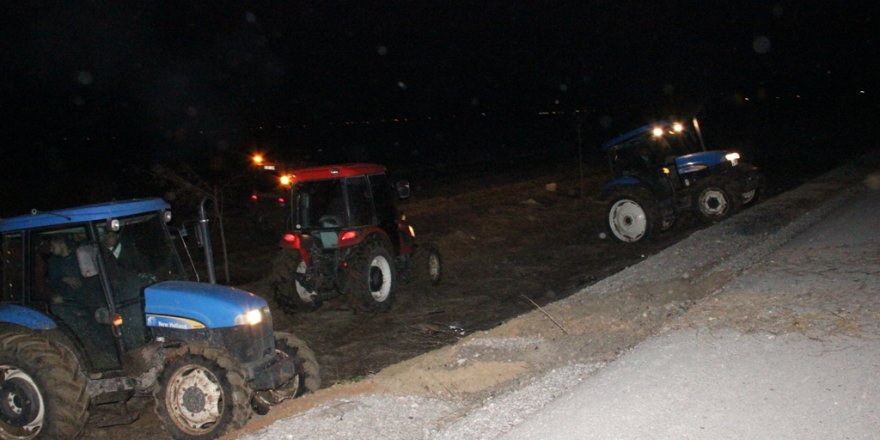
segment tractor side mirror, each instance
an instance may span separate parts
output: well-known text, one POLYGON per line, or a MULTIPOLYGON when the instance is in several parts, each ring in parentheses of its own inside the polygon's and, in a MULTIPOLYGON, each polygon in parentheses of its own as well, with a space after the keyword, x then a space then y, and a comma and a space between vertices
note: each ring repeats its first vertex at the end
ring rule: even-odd
POLYGON ((395 183, 395 188, 400 199, 406 199, 410 197, 410 182, 403 180, 395 183))
POLYGON ((97 262, 98 249, 96 244, 86 244, 85 245, 79 246, 76 251, 76 255, 78 264, 82 277, 87 278, 93 277, 99 273, 97 262))

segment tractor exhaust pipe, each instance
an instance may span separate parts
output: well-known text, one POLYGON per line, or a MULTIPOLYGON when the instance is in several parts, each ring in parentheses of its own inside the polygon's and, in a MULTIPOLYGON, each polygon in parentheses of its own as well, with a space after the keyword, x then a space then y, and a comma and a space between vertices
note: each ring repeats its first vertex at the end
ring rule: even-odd
POLYGON ((215 268, 213 258, 213 253, 208 225, 209 220, 208 219, 205 207, 207 201, 212 199, 206 196, 201 201, 199 207, 199 222, 198 227, 201 233, 206 265, 208 273, 208 281, 212 284, 216 284, 215 268))

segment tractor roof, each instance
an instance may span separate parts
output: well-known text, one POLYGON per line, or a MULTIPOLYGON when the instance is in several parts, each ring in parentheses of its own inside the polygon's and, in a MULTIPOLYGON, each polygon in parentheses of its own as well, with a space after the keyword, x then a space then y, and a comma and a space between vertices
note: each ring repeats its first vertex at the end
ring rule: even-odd
POLYGON ((366 163, 350 163, 346 164, 329 165, 292 170, 292 180, 296 182, 314 180, 321 180, 368 175, 384 173, 386 170, 384 166, 366 163))
POLYGON ((645 125, 620 135, 606 142, 602 146, 602 150, 607 151, 611 150, 615 147, 628 141, 641 136, 652 131, 656 126, 664 127, 670 125, 671 121, 658 121, 658 122, 645 125))
POLYGON ((124 201, 118 201, 50 211, 35 211, 34 213, 0 220, 0 232, 37 228, 91 221, 100 220, 168 209, 169 205, 164 200, 157 198, 135 199, 124 201))

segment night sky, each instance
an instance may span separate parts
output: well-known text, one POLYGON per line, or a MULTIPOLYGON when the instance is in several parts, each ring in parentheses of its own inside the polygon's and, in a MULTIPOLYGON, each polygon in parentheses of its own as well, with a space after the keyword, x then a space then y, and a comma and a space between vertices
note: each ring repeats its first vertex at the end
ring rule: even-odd
POLYGON ((745 131, 735 125, 754 121, 805 130, 828 118, 862 121, 852 125, 828 124, 827 135, 799 140, 817 143, 843 131, 862 131, 877 114, 878 2, 618 1, 380 2, 137 2, 5 2, 0 84, 4 108, 0 174, 3 191, 0 217, 34 207, 47 209, 110 198, 149 195, 149 164, 188 164, 207 175, 226 176, 245 166, 248 153, 259 150, 288 161, 380 160, 393 164, 463 157, 462 151, 485 160, 500 156, 525 157, 521 152, 570 143, 577 123, 593 145, 656 117, 703 112, 715 117, 719 133, 745 132, 758 139, 756 125, 745 131))

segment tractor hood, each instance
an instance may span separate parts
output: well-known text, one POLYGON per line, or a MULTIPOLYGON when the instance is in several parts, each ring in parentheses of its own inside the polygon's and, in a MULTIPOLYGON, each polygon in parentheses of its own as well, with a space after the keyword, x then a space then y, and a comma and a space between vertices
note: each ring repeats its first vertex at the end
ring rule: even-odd
POLYGON ((675 162, 676 168, 679 174, 685 174, 713 167, 727 160, 725 156, 730 152, 718 150, 712 151, 705 151, 693 153, 681 156, 675 158, 675 162))
MULTIPOLYGON (((254 310, 261 310, 261 313, 268 314, 267 302, 257 295, 235 288, 213 284, 184 281, 165 281, 145 288, 145 305, 148 327, 169 327, 186 329, 230 327, 243 324, 245 313, 254 310)), ((269 315, 262 318, 269 319, 269 315)))

